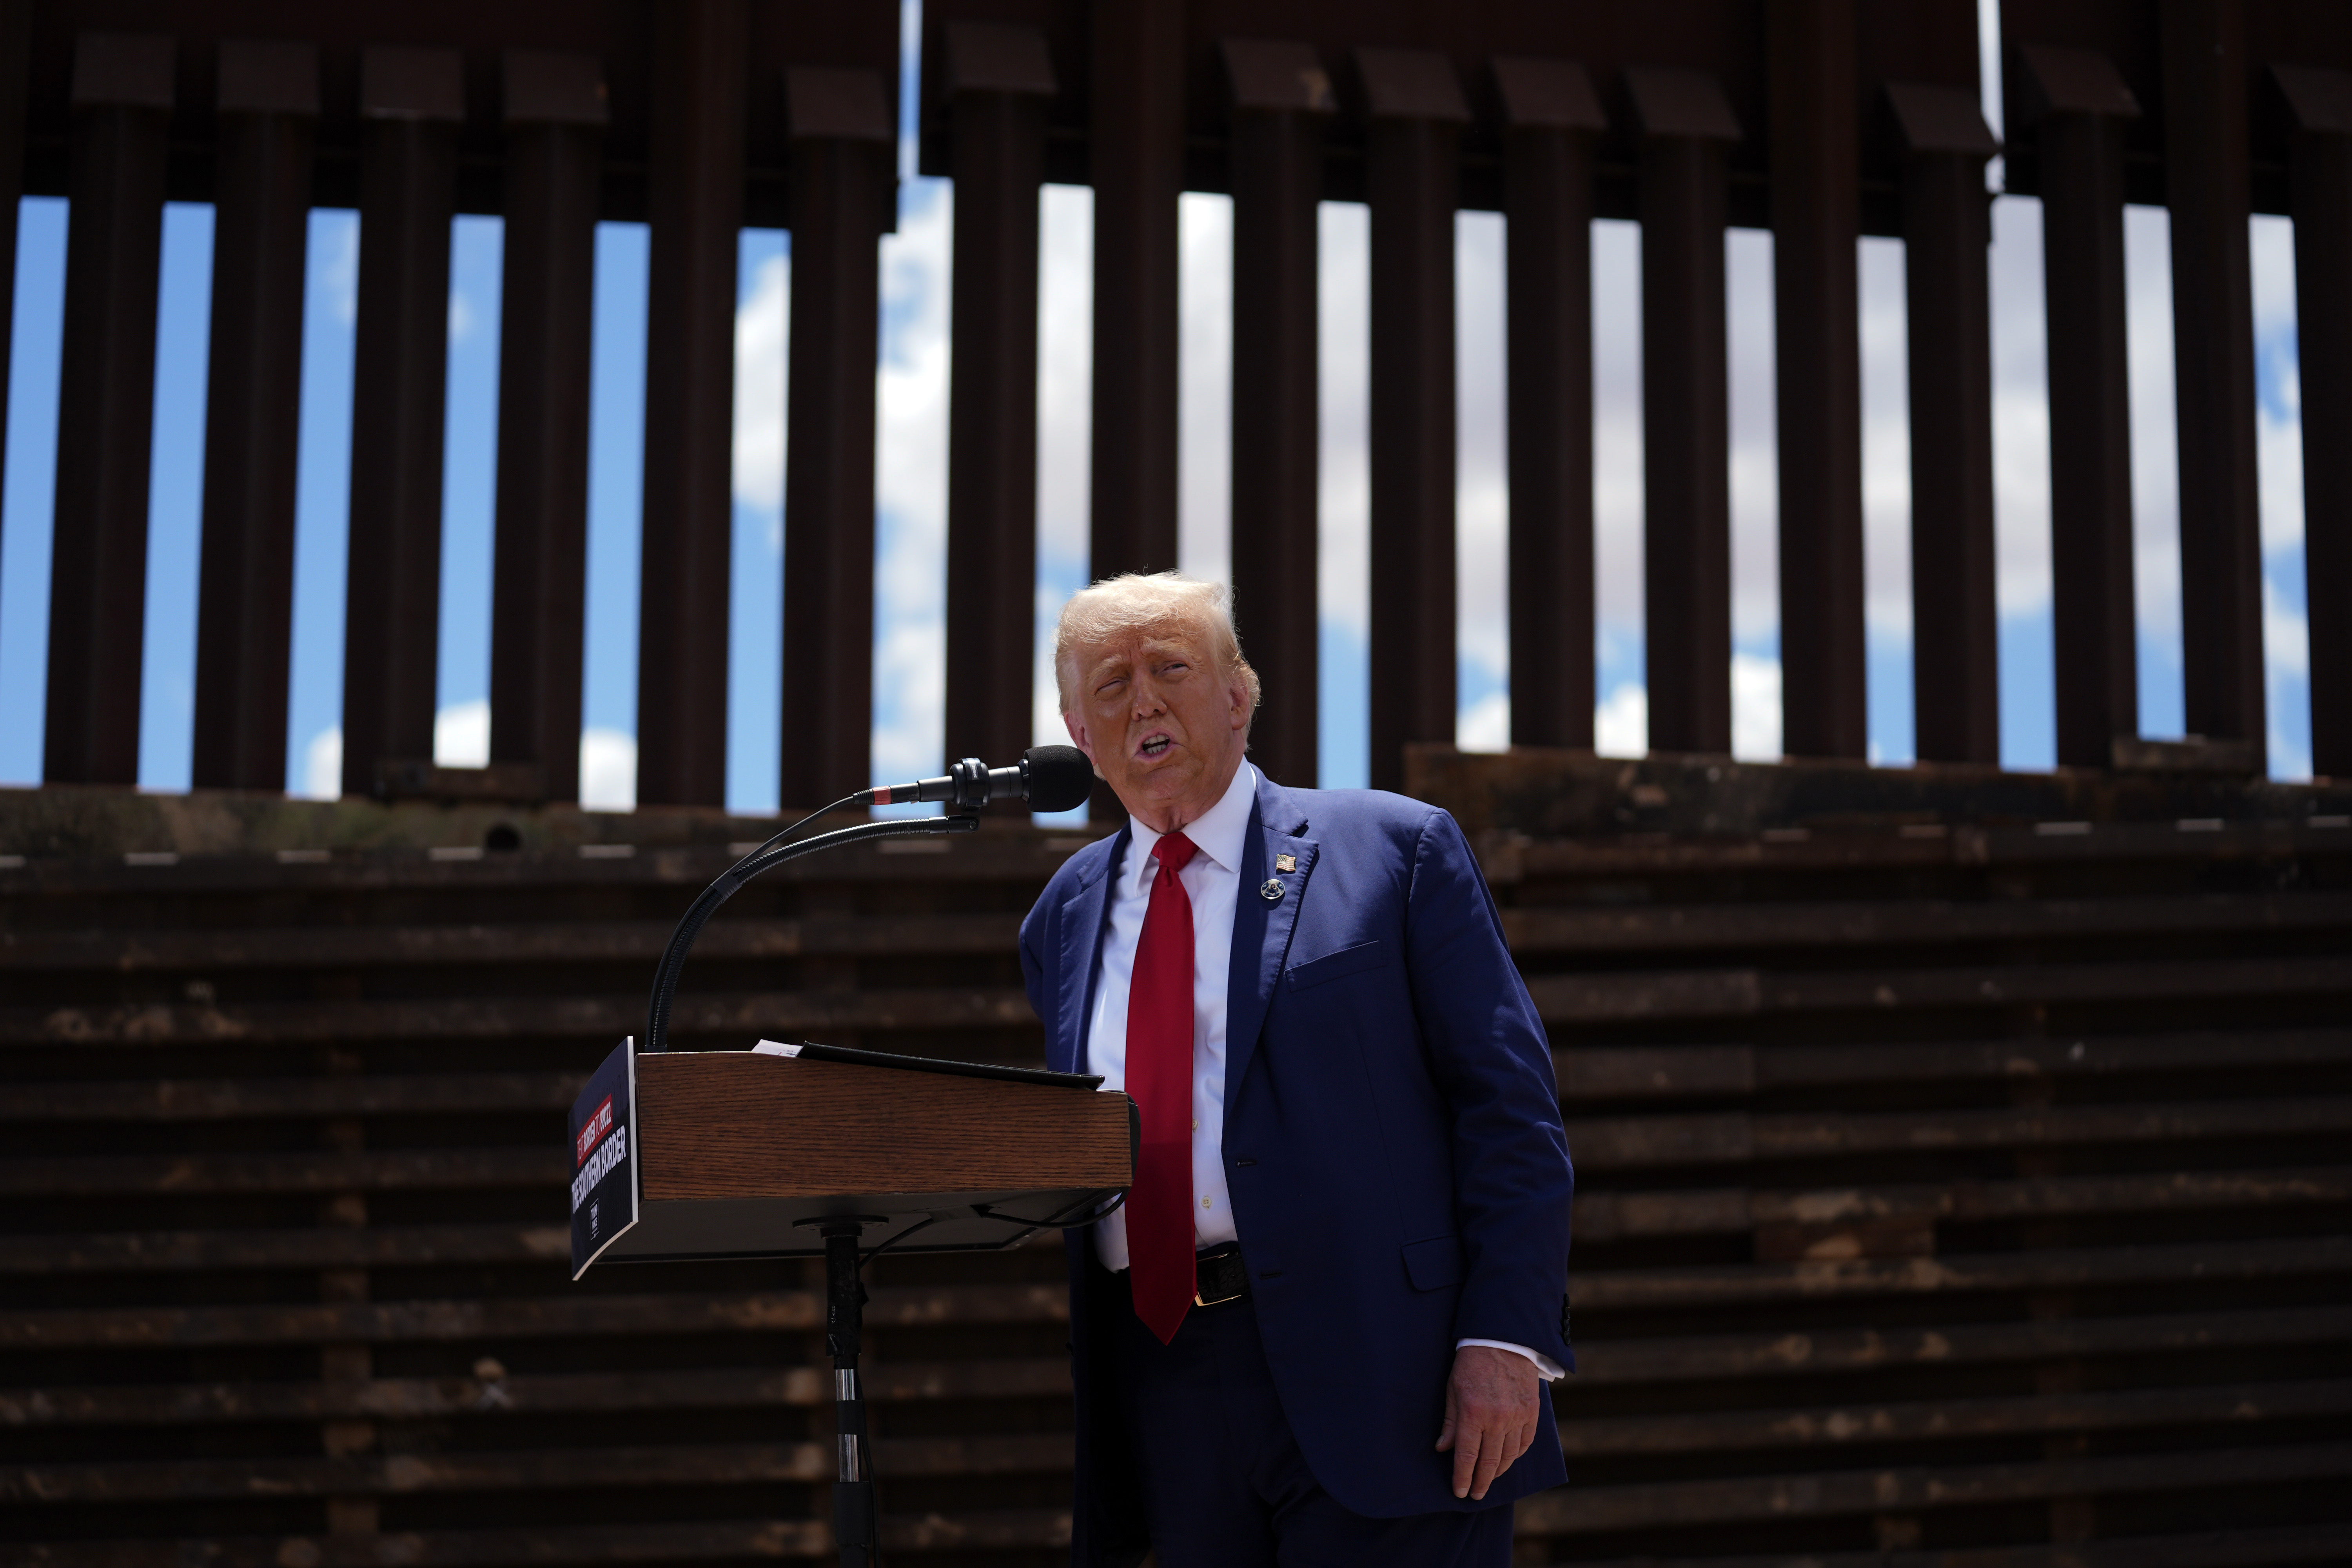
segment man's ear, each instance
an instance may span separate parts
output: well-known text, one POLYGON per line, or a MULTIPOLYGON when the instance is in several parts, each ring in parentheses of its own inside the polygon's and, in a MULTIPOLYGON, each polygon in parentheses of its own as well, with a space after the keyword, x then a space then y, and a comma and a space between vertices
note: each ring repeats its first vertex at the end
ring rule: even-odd
POLYGON ((1091 763, 1095 761, 1094 752, 1088 739, 1086 726, 1071 712, 1065 710, 1062 714, 1063 721, 1073 744, 1084 753, 1091 763))

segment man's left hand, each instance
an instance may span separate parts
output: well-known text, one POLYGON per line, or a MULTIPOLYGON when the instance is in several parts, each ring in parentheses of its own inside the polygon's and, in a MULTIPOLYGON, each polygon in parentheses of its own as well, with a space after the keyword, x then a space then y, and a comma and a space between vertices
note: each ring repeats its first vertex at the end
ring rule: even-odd
POLYGON ((1490 1486, 1532 1443, 1540 1412, 1540 1373, 1528 1357, 1487 1346, 1471 1345, 1458 1348, 1447 1390, 1444 1423, 1435 1448, 1454 1453, 1453 1487, 1455 1497, 1484 1500, 1490 1486))

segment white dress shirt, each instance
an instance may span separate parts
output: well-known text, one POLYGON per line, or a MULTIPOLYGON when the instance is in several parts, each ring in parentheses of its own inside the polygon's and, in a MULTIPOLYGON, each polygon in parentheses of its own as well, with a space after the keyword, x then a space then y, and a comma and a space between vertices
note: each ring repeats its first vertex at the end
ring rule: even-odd
MULTIPOLYGON (((1192 1164, 1196 1191, 1192 1195, 1197 1248, 1237 1239, 1221 1153, 1225 1084, 1227 992, 1241 858, 1255 795, 1257 772, 1244 760, 1219 803, 1181 831, 1198 850, 1177 875, 1191 902, 1193 925, 1192 1164)), ((1131 819, 1131 841, 1116 875, 1088 1034, 1087 1071, 1103 1075, 1105 1089, 1124 1089, 1129 1001, 1134 963, 1155 873, 1154 847, 1162 836, 1131 819)), ((1129 1266, 1126 1215, 1119 1211, 1097 1226, 1097 1248, 1104 1263, 1115 1271, 1129 1266)))
MULTIPOLYGON (((1242 857, 1259 774, 1245 760, 1219 802, 1181 831, 1197 851, 1177 875, 1191 902, 1193 925, 1192 1210, 1197 1249, 1237 1240, 1221 1149, 1225 1100, 1226 1020, 1232 944, 1242 857)), ((1129 1002, 1135 958, 1155 876, 1154 847, 1162 836, 1131 817, 1131 839, 1110 889, 1109 928, 1104 938, 1087 1037, 1087 1072, 1102 1075, 1105 1090, 1124 1090, 1129 1002)), ((1106 1267, 1119 1271, 1130 1264, 1126 1218, 1122 1210, 1096 1226, 1097 1252, 1106 1267)), ((1468 1338, 1458 1342, 1508 1350, 1531 1360, 1549 1381, 1565 1375, 1559 1363, 1523 1345, 1468 1338)))

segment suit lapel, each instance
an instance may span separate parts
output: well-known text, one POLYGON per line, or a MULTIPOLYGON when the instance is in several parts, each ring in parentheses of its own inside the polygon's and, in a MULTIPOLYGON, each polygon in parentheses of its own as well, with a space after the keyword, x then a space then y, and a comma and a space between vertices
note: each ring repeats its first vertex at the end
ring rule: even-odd
POLYGON ((1299 837, 1308 824, 1290 795, 1261 775, 1242 854, 1228 986, 1226 1082, 1229 1106, 1244 1081, 1296 926, 1318 846, 1299 837), (1296 857, 1297 871, 1274 874, 1285 891, 1280 900, 1270 903, 1259 892, 1276 856, 1286 853, 1296 857))
POLYGON ((1124 824, 1112 840, 1108 859, 1066 900, 1061 912, 1056 1019, 1058 1037, 1049 1042, 1050 1060, 1060 1070, 1086 1073, 1085 1048, 1094 977, 1108 906, 1108 895, 1130 841, 1131 828, 1124 824))

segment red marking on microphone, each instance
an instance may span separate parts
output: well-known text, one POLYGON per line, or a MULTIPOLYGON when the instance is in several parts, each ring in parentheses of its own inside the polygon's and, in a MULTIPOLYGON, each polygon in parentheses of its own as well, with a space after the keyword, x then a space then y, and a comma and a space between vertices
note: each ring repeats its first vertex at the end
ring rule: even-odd
POLYGON ((887 786, 871 791, 874 803, 882 805, 892 804, 892 790, 887 786))

